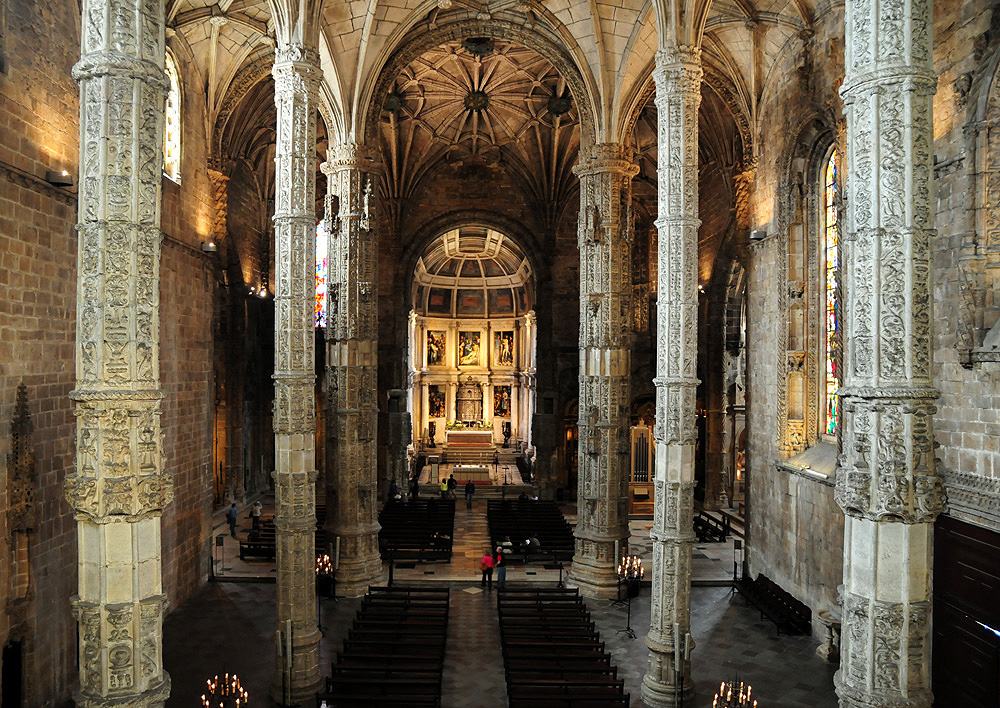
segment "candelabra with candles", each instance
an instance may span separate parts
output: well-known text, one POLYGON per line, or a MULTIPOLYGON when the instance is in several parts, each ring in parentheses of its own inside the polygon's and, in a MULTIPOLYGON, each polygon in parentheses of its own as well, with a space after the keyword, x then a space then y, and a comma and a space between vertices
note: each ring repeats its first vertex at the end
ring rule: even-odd
POLYGON ((223 680, 216 674, 213 679, 206 680, 207 692, 201 696, 202 708, 239 708, 248 704, 248 693, 242 687, 236 674, 225 673, 223 680))
POLYGON ((324 553, 317 556, 315 569, 317 581, 317 588, 318 594, 324 597, 329 597, 333 588, 334 572, 333 562, 328 554, 324 553))
POLYGON ((625 555, 621 560, 617 567, 619 586, 624 581, 626 585, 627 607, 627 618, 626 627, 618 632, 625 633, 633 640, 636 636, 634 631, 630 626, 631 604, 632 597, 638 595, 639 584, 644 576, 644 570, 640 556, 629 556, 625 555))
POLYGON ((743 682, 739 682, 738 687, 735 681, 726 682, 724 681, 720 683, 720 687, 713 700, 712 708, 756 708, 758 704, 757 700, 751 698, 751 686, 743 682))

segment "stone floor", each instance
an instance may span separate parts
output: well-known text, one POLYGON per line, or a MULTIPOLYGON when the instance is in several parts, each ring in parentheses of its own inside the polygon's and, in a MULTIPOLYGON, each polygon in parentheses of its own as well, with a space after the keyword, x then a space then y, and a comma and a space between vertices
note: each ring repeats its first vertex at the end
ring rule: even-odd
MULTIPOLYGON (((709 708, 719 680, 737 679, 749 682, 762 708, 833 708, 838 704, 831 684, 835 667, 815 656, 817 641, 809 637, 776 636, 773 626, 728 590, 733 554, 731 543, 696 545, 692 597, 692 632, 696 645, 691 657, 697 694, 690 708, 709 708)), ((164 664, 174 683, 168 706, 184 707, 197 706, 206 679, 217 673, 236 672, 251 696, 250 706, 273 706, 267 691, 274 672, 275 595, 273 565, 262 561, 239 562, 228 542, 226 562, 216 566, 223 575, 170 614, 164 625, 164 664)), ((448 585, 452 588, 452 606, 442 708, 501 708, 506 705, 494 593, 480 590, 476 562, 485 545, 484 503, 469 512, 461 500, 456 515, 456 551, 451 563, 430 563, 395 570, 396 583, 415 582, 448 585)), ((640 687, 648 656, 643 640, 649 622, 649 589, 645 586, 630 606, 588 600, 594 619, 625 680, 632 706, 642 706, 640 687), (636 632, 636 640, 623 631, 628 624, 636 632)), ((330 666, 360 604, 359 599, 324 599, 318 607, 318 620, 326 632, 321 645, 321 667, 330 666)), ((509 569, 508 584, 540 583, 552 586, 558 579, 558 571, 534 566, 509 569)), ((631 552, 646 556, 649 521, 633 522, 631 552)), ((217 530, 231 542, 224 522, 217 530)))

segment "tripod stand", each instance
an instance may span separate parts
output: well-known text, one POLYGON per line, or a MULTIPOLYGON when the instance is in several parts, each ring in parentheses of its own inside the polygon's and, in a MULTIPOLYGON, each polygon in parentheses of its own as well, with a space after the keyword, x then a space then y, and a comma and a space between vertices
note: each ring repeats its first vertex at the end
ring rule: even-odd
POLYGON ((641 558, 637 556, 624 556, 618 567, 618 598, 617 603, 621 602, 620 595, 621 583, 624 579, 626 583, 626 591, 627 613, 626 627, 617 633, 625 633, 632 639, 636 638, 635 631, 630 627, 631 609, 631 601, 633 596, 638 595, 641 580, 644 575, 641 558))
MULTIPOLYGON (((636 633, 630 625, 631 609, 631 602, 633 594, 631 587, 627 587, 627 597, 625 601, 627 604, 627 612, 626 627, 618 631, 618 633, 625 633, 629 638, 634 639, 636 638, 636 633)), ((639 590, 638 581, 635 581, 635 593, 637 596, 639 590)))

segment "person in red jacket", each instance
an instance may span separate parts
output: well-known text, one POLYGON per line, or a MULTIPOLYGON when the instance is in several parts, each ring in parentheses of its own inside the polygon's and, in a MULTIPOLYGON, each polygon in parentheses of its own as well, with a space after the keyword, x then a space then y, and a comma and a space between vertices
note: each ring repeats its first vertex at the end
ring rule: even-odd
POLYGON ((489 590, 492 590, 492 585, 494 562, 494 558, 491 552, 487 551, 482 557, 480 561, 480 568, 482 572, 481 587, 485 587, 489 590))

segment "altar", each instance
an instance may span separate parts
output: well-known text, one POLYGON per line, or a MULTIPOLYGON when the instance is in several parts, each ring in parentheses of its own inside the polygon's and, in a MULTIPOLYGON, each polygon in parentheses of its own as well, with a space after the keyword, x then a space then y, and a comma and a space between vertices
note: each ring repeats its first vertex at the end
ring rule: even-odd
POLYGON ((456 429, 456 430, 446 430, 446 441, 448 445, 477 446, 488 445, 493 446, 493 434, 491 430, 482 430, 456 429))
POLYGON ((488 467, 481 465, 469 465, 459 464, 453 466, 452 473, 459 482, 463 483, 468 481, 490 483, 495 482, 492 478, 488 467))

